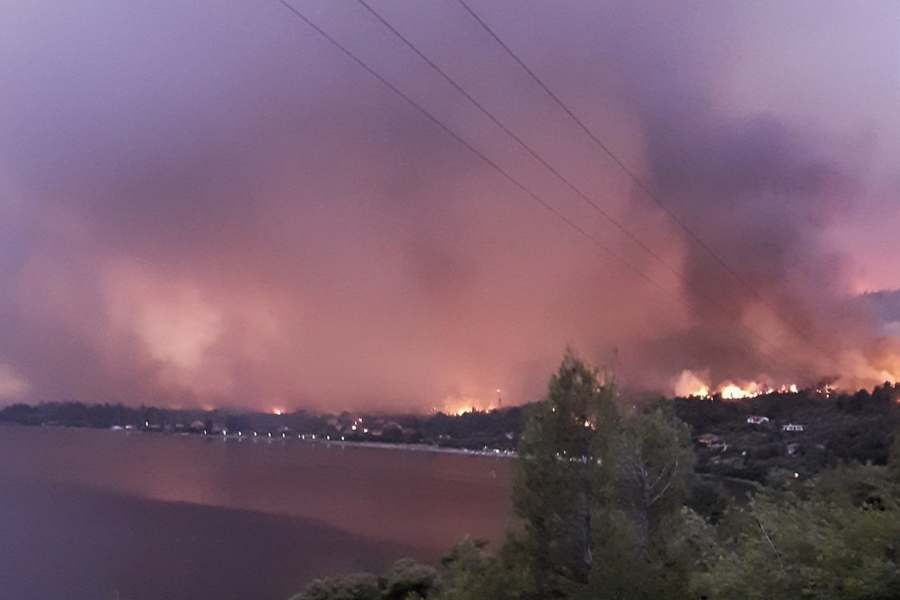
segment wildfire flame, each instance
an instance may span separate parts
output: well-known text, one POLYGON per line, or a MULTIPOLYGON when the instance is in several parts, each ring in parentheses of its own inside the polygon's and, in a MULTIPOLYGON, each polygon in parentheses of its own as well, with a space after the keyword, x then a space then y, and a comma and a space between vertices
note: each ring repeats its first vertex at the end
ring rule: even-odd
POLYGON ((467 413, 476 412, 489 412, 497 408, 497 402, 471 396, 449 396, 443 400, 440 411, 448 415, 454 415, 459 416, 467 413))
POLYGON ((455 397, 444 399, 442 412, 446 414, 459 416, 467 413, 476 411, 482 403, 479 399, 467 397, 463 398, 455 397))
POLYGON ((783 393, 797 393, 799 387, 795 384, 782 385, 776 388, 764 383, 752 381, 739 383, 732 381, 726 381, 713 388, 706 382, 709 378, 708 372, 698 374, 685 369, 675 383, 675 395, 682 397, 691 397, 710 398, 718 393, 722 398, 732 400, 757 397, 761 395, 778 392, 783 393))

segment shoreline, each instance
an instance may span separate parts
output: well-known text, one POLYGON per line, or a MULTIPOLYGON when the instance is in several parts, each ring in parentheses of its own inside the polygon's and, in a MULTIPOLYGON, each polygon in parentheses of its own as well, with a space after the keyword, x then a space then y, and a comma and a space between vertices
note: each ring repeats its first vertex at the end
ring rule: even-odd
POLYGON ((242 444, 246 439, 258 444, 262 439, 270 443, 277 441, 284 443, 289 441, 310 444, 319 444, 328 446, 357 447, 390 450, 400 450, 502 458, 518 458, 517 451, 485 447, 481 449, 458 448, 418 443, 395 443, 328 439, 317 434, 305 434, 273 436, 269 435, 225 435, 198 433, 159 431, 140 429, 93 427, 85 427, 55 424, 26 425, 10 422, 3 422, 0 426, 32 427, 80 430, 106 431, 111 433, 129 435, 136 434, 158 436, 169 436, 183 438, 195 438, 210 441, 218 439, 228 442, 236 441, 242 444))
MULTIPOLYGON (((426 444, 412 444, 365 441, 331 440, 318 438, 310 439, 302 435, 296 437, 290 436, 267 436, 217 435, 186 433, 176 433, 135 430, 123 430, 103 429, 114 433, 160 435, 171 435, 187 438, 198 438, 206 440, 220 439, 225 442, 237 442, 242 443, 246 440, 251 440, 253 444, 263 440, 269 443, 278 441, 285 443, 289 441, 314 445, 319 444, 329 446, 351 447, 438 453, 501 458, 517 458, 517 451, 487 448, 481 450, 462 448, 444 447, 426 444)), ((72 429, 92 429, 76 427, 72 429)))

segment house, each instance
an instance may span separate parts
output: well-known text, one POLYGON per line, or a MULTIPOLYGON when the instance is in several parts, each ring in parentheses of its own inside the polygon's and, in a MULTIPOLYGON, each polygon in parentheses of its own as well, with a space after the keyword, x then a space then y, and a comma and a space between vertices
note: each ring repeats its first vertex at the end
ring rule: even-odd
POLYGON ((797 424, 789 423, 782 426, 782 431, 791 432, 803 432, 805 427, 801 424, 797 424))
POLYGON ((747 418, 747 424, 761 425, 765 423, 769 422, 769 418, 764 416, 752 415, 747 418))

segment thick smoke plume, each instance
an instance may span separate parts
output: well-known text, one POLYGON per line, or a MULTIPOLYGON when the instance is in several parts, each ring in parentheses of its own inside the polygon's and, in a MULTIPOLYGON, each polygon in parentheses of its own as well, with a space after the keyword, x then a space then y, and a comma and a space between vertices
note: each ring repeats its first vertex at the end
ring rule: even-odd
POLYGON ((728 382, 779 385, 837 378, 842 385, 870 385, 900 374, 895 331, 858 291, 900 286, 900 273, 863 230, 895 213, 900 130, 893 116, 897 97, 896 6, 846 9, 840 2, 818 4, 814 15, 779 3, 686 10, 654 2, 522 3, 515 12, 489 1, 471 5, 545 82, 736 275, 737 279, 668 216, 588 138, 463 10, 454 4, 375 5, 390 21, 616 221, 666 262, 662 264, 579 199, 353 2, 298 2, 298 6, 422 106, 599 242, 629 262, 627 268, 535 202, 276 3, 165 1, 144 7, 104 1, 61 6, 51 2, 8 2, 0 30, 0 402, 65 399, 202 406, 453 409, 534 400, 567 345, 599 364, 612 361, 625 386, 669 392, 686 370, 712 388, 728 382))

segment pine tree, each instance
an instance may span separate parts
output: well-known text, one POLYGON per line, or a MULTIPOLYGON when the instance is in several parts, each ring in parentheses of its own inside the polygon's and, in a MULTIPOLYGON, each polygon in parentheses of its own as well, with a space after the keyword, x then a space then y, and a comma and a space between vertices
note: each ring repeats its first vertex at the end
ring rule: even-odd
POLYGON ((543 598, 562 597, 571 593, 573 588, 588 582, 592 565, 591 533, 593 516, 602 505, 609 502, 610 454, 619 422, 614 402, 614 386, 569 351, 549 384, 546 399, 532 406, 519 445, 520 458, 514 482, 513 502, 516 513, 526 522, 523 548, 530 560, 530 570, 538 596, 543 598))

